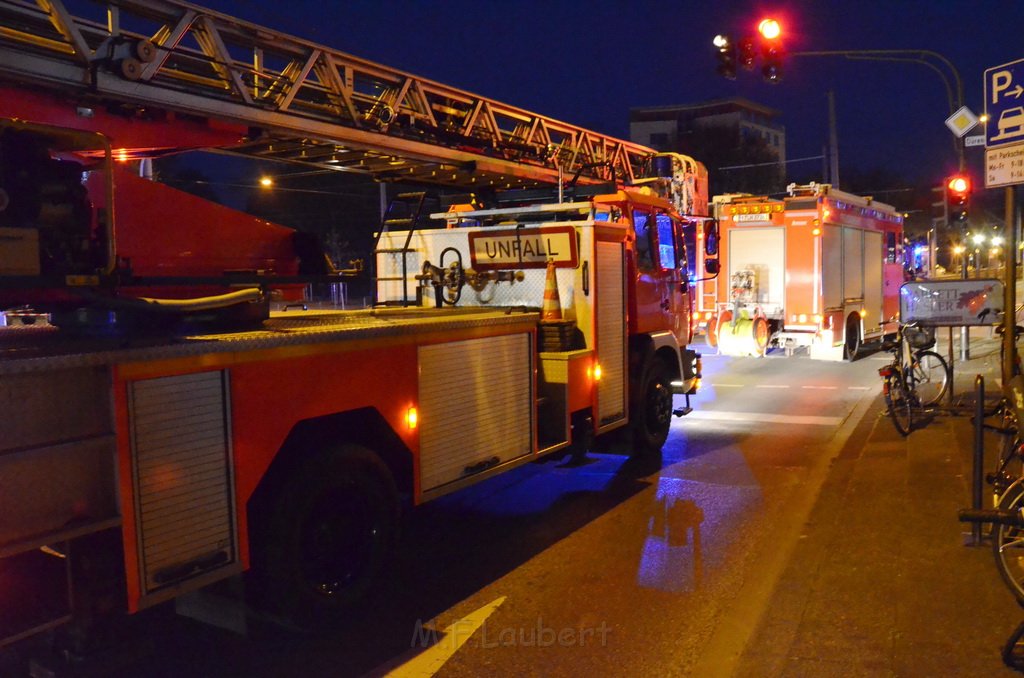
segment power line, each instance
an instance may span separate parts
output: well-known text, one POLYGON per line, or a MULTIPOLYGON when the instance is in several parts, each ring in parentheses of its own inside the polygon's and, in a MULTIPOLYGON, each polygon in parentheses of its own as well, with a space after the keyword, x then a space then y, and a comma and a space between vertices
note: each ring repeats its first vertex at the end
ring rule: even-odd
POLYGON ((824 155, 819 155, 782 161, 778 161, 741 165, 721 167, 716 168, 718 171, 727 170, 749 168, 765 166, 769 166, 814 160, 820 160, 824 158, 824 155))

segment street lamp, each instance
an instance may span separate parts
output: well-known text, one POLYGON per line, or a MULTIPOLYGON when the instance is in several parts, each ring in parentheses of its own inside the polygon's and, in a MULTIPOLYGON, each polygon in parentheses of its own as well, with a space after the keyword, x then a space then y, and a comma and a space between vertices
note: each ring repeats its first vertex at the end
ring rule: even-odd
POLYGON ((952 251, 955 256, 959 258, 961 269, 963 272, 963 277, 966 277, 966 268, 964 254, 965 248, 962 244, 958 244, 952 247, 952 251))

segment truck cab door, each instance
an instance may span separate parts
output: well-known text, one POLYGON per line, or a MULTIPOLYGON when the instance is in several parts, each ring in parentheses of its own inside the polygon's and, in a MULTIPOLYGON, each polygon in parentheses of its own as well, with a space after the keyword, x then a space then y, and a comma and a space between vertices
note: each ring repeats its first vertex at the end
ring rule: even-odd
POLYGON ((686 248, 682 243, 682 224, 666 214, 657 214, 655 218, 658 255, 658 263, 659 291, 662 295, 661 306, 665 328, 671 329, 680 345, 688 343, 690 338, 690 317, 691 301, 687 270, 686 248))
POLYGON ((636 306, 635 331, 639 333, 655 332, 666 329, 663 317, 664 310, 663 303, 667 300, 657 258, 657 246, 653 214, 644 210, 634 210, 632 214, 636 248, 636 278, 635 285, 636 293, 635 300, 636 306))

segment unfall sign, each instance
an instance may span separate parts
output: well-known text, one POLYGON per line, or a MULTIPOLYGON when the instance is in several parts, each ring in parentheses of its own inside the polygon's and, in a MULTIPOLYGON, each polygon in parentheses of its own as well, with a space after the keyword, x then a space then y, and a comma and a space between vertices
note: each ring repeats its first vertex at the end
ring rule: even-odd
POLYGON ((531 228, 495 231, 475 232, 468 233, 472 267, 478 270, 506 269, 511 267, 520 268, 544 268, 548 261, 554 261, 558 268, 576 268, 578 261, 577 234, 573 227, 561 226, 546 228, 531 228))

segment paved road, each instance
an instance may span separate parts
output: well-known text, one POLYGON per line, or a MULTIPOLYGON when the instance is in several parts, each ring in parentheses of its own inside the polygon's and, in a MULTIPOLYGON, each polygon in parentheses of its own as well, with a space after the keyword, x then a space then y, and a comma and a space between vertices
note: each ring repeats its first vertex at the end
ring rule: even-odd
POLYGON ((526 466, 422 507, 406 519, 404 540, 392 573, 368 606, 348 622, 313 636, 291 635, 270 624, 250 623, 250 638, 241 638, 156 611, 145 627, 160 661, 146 661, 146 675, 266 676, 453 675, 697 675, 725 670, 742 649, 795 543, 833 456, 879 391, 877 360, 870 357, 852 364, 819 362, 800 357, 728 358, 706 355, 704 387, 689 416, 676 420, 662 459, 646 464, 615 454, 597 455, 580 468, 553 462, 526 466))

